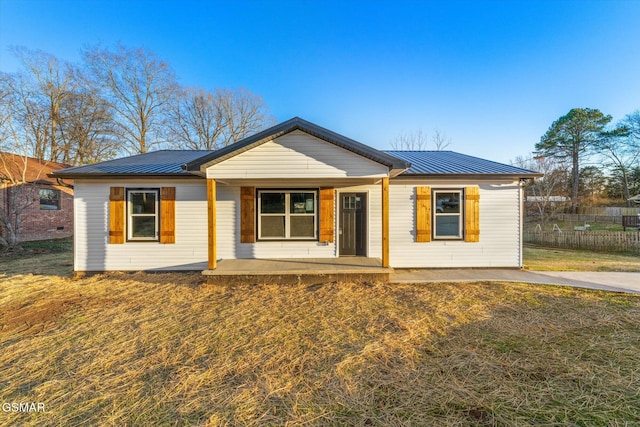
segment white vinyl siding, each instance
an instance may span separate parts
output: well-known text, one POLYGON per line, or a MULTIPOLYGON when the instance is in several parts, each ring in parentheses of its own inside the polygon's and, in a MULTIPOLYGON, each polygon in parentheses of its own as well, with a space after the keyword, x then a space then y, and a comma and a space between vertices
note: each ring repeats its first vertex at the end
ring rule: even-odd
MULTIPOLYGON (((207 268, 207 213, 206 184, 204 180, 119 180, 114 182, 79 180, 75 182, 74 264, 77 271, 139 270, 202 270, 207 268), (176 244, 162 244, 158 242, 129 242, 122 244, 108 244, 109 206, 109 190, 112 185, 130 188, 149 188, 176 187, 176 244)), ((520 189, 516 182, 438 181, 410 181, 392 179, 390 183, 390 265, 395 268, 484 267, 519 267, 521 262, 520 221, 520 189), (419 243, 415 242, 415 188, 418 184, 440 189, 459 189, 469 185, 480 185, 480 241, 475 243, 448 240, 419 243)), ((250 258, 333 258, 338 256, 339 198, 335 204, 335 221, 336 239, 334 243, 311 241, 263 241, 247 244, 240 244, 240 188, 248 182, 217 183, 217 259, 250 258)), ((367 257, 381 258, 381 184, 352 185, 337 179, 317 180, 315 187, 334 187, 338 198, 342 192, 367 192, 367 257)), ((261 181, 261 187, 285 188, 286 181, 261 181)), ((307 184, 303 188, 312 188, 307 184)))
POLYGON ((75 212, 74 231, 74 267, 76 271, 149 270, 202 270, 207 268, 207 212, 206 185, 203 179, 189 180, 120 180, 111 182, 83 180, 75 180, 74 208, 75 212), (176 244, 162 244, 158 242, 127 242, 123 244, 108 244, 109 224, 109 192, 112 185, 128 188, 145 188, 176 187, 175 226, 176 244))
MULTIPOLYGON (((254 258, 333 258, 337 256, 337 234, 334 243, 329 243, 314 241, 258 241, 254 243, 240 243, 240 185, 231 185, 217 184, 217 259, 254 258)), ((368 257, 380 258, 381 254, 381 185, 338 186, 335 181, 318 181, 318 187, 329 186, 335 187, 338 194, 342 192, 368 192, 368 197, 368 257)), ((338 205, 336 201, 334 217, 334 230, 338 230, 338 205)))
POLYGON ((463 267, 520 267, 521 260, 520 249, 520 189, 516 182, 498 181, 493 182, 428 180, 411 182, 399 179, 390 181, 390 265, 395 268, 440 268, 463 267), (471 243, 460 240, 439 240, 428 242, 415 242, 415 187, 427 185, 440 190, 447 189, 458 190, 466 186, 479 184, 480 193, 480 241, 471 243))
POLYGON ((274 178, 278 179, 301 178, 327 178, 384 177, 388 175, 387 167, 349 151, 299 131, 295 131, 215 164, 207 168, 207 177, 218 179, 257 179, 274 178))

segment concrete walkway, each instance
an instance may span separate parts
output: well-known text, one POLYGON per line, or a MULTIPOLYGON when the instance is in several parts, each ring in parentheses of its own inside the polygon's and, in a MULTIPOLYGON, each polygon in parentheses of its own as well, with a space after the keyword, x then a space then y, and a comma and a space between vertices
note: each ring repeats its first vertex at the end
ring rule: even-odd
POLYGON ((527 283, 561 285, 618 292, 635 293, 640 294, 640 273, 614 272, 577 272, 529 271, 514 269, 427 269, 423 270, 413 269, 396 269, 390 276, 390 283, 416 283, 439 282, 471 282, 494 281, 521 282, 527 283))

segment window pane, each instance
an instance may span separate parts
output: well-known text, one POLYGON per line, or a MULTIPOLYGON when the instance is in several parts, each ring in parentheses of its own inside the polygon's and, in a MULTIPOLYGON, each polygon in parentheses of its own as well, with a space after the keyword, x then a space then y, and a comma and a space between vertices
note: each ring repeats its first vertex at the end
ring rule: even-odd
POLYGON ((131 237, 136 238, 155 238, 155 216, 133 216, 131 223, 132 226, 131 237))
POLYGON ((456 215, 451 216, 435 216, 436 228, 436 237, 460 237, 460 226, 459 222, 460 216, 456 215))
POLYGON ((132 208, 132 214, 155 214, 156 204, 156 192, 133 192, 130 193, 132 208))
POLYGON ((40 205, 40 210, 59 210, 59 191, 51 189, 39 189, 40 205))
POLYGON ((285 216, 261 216, 261 237, 266 238, 276 238, 274 237, 285 238, 285 216))
POLYGON ((314 193, 290 193, 290 213, 314 213, 314 193))
POLYGON ((261 193, 261 213, 285 213, 285 193, 261 193))
POLYGON ((436 213, 460 213, 460 193, 456 192, 436 192, 436 213))
POLYGON ((295 238, 306 237, 310 238, 314 238, 314 216, 291 216, 290 219, 290 237, 295 238))

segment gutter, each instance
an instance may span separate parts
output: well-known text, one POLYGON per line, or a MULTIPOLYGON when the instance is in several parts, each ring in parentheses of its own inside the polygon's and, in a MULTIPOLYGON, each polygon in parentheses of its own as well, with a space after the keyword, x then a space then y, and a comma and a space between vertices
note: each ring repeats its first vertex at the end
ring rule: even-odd
POLYGON ((478 178, 491 179, 505 178, 516 179, 532 179, 544 176, 540 173, 522 174, 515 174, 507 173, 503 174, 497 173, 451 173, 429 174, 409 174, 403 173, 396 177, 396 179, 426 179, 424 178, 439 179, 451 178, 460 179, 478 178))
POLYGON ((46 175, 52 178, 61 179, 102 179, 110 178, 119 179, 151 178, 185 178, 189 179, 198 178, 202 178, 204 177, 191 173, 167 173, 145 174, 134 174, 112 173, 95 173, 73 174, 60 174, 53 173, 46 175))

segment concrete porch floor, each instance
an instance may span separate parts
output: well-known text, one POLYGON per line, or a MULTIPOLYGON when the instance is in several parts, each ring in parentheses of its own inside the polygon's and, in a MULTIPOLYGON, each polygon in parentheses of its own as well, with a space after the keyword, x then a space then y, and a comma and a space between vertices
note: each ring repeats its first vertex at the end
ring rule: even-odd
POLYGON ((289 259, 229 259, 219 261, 216 270, 205 270, 201 273, 209 278, 209 282, 258 283, 314 283, 321 281, 355 280, 360 281, 388 281, 392 268, 384 268, 379 258, 353 257, 341 257, 337 258, 311 258, 289 259))

